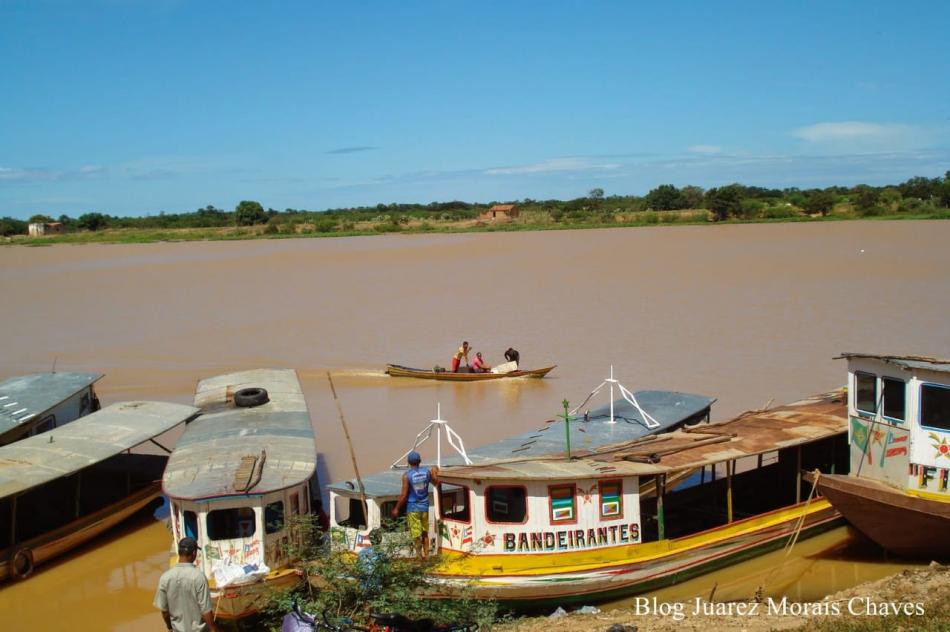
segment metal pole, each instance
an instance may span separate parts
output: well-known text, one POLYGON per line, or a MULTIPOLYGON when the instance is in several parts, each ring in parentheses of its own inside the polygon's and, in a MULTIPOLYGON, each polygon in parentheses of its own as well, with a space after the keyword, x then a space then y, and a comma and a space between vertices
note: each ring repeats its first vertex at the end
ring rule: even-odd
POLYGON ((610 423, 615 423, 614 408, 614 382, 613 365, 611 365, 610 372, 610 423))
POLYGON ((665 491, 665 474, 659 474, 656 479, 656 486, 658 491, 657 496, 657 510, 658 532, 658 539, 662 541, 665 539, 665 520, 663 499, 665 491))
POLYGON ((735 461, 726 461, 727 483, 727 523, 733 523, 733 494, 732 483, 735 461))
POLYGON ((802 450, 801 445, 798 445, 796 453, 796 504, 801 503, 801 482, 802 450))
POLYGON ((570 461, 572 457, 571 456, 571 441, 569 427, 570 418, 568 410, 569 405, 568 400, 564 399, 562 402, 564 408, 565 430, 566 434, 566 438, 567 460, 570 461))

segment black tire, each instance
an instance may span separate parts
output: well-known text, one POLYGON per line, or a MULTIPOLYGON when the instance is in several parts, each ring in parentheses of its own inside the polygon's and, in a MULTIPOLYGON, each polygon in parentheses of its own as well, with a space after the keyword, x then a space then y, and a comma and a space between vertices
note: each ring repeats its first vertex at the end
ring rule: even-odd
POLYGON ((34 563, 32 551, 28 548, 24 547, 15 551, 10 558, 9 566, 11 575, 14 579, 22 580, 30 576, 34 569, 34 563))
POLYGON ((267 391, 264 388, 256 387, 242 389, 236 392, 234 396, 234 404, 238 407, 252 407, 259 406, 268 402, 269 398, 267 391))

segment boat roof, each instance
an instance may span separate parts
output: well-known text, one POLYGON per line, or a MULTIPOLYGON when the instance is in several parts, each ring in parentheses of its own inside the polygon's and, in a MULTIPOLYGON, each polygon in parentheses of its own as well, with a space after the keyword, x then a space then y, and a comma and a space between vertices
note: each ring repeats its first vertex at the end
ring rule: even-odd
POLYGON ((35 419, 99 380, 104 375, 97 373, 52 372, 12 377, 0 383, 0 436, 16 428, 21 424, 35 419))
POLYGON ((61 477, 67 476, 141 444, 194 417, 199 412, 196 408, 179 404, 145 401, 132 401, 113 404, 61 427, 0 447, 0 498, 18 494, 61 477))
POLYGON ((921 369, 939 372, 950 372, 950 359, 942 359, 925 356, 903 355, 887 355, 846 352, 834 359, 839 359, 844 358, 849 360, 853 358, 862 359, 875 359, 910 370, 915 369, 921 369))
POLYGON ((538 480, 591 479, 609 476, 644 476, 691 471, 703 466, 767 453, 786 448, 810 443, 846 432, 848 423, 845 391, 841 389, 770 410, 748 412, 726 422, 698 426, 647 437, 598 450, 589 450, 568 463, 563 457, 545 459, 517 460, 483 466, 445 467, 440 472, 440 478, 451 481, 468 479, 491 480, 538 480))
POLYGON ((194 402, 201 410, 201 416, 189 424, 170 457, 163 478, 163 491, 170 497, 196 500, 227 496, 268 493, 303 483, 311 477, 316 468, 316 447, 310 417, 296 372, 292 369, 256 369, 199 380, 194 402), (242 408, 234 405, 233 396, 240 389, 258 387, 268 390, 269 402, 258 406, 242 408), (257 483, 249 487, 248 467, 257 483), (238 479, 243 476, 243 485, 238 479))
MULTIPOLYGON (((582 415, 572 416, 570 426, 572 451, 593 451, 607 446, 630 441, 652 433, 668 431, 699 415, 704 415, 716 399, 700 395, 666 391, 647 390, 634 393, 636 400, 644 411, 660 424, 657 429, 650 429, 638 410, 623 398, 614 402, 614 417, 617 423, 609 424, 610 404, 591 410, 586 423, 582 415)), ((565 422, 561 419, 551 419, 537 429, 466 451, 474 466, 482 466, 505 461, 547 457, 566 453, 565 422)), ((402 469, 389 469, 362 478, 367 497, 398 496, 401 490, 402 469)), ((326 486, 332 491, 352 495, 358 491, 357 481, 353 479, 326 486)), ((442 461, 443 467, 464 464, 460 456, 454 454, 442 461)))

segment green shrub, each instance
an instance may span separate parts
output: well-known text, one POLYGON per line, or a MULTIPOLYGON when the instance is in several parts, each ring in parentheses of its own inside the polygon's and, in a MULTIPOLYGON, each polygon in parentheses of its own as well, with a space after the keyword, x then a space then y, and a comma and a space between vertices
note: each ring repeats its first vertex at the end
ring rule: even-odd
POLYGON ((358 624, 366 625, 368 612, 400 613, 413 619, 430 618, 437 624, 460 623, 478 623, 483 629, 491 626, 497 611, 497 604, 490 600, 475 600, 464 587, 455 599, 429 599, 431 573, 440 563, 440 556, 434 555, 423 561, 404 557, 404 553, 411 549, 410 537, 404 525, 387 524, 383 529, 383 542, 373 547, 378 556, 369 569, 359 564, 350 553, 337 546, 324 545, 312 523, 306 518, 292 521, 292 528, 304 535, 305 546, 298 550, 288 550, 291 559, 304 559, 303 569, 320 587, 312 592, 304 588, 294 592, 273 594, 263 622, 273 630, 279 630, 281 617, 288 612, 294 598, 303 610, 334 621, 347 618, 358 624))
POLYGON ((752 219, 760 217, 765 207, 765 204, 759 200, 751 198, 741 200, 740 206, 739 216, 745 219, 752 219))
POLYGON ((335 229, 337 225, 336 221, 332 219, 327 218, 318 220, 314 223, 314 231, 321 233, 327 233, 331 232, 335 229))
POLYGON ((887 209, 879 205, 873 205, 871 206, 863 207, 855 209, 859 217, 869 217, 885 215, 887 213, 887 209))
POLYGON ((790 205, 780 204, 775 206, 766 206, 761 213, 761 217, 768 219, 777 219, 795 217, 799 215, 798 209, 790 205))

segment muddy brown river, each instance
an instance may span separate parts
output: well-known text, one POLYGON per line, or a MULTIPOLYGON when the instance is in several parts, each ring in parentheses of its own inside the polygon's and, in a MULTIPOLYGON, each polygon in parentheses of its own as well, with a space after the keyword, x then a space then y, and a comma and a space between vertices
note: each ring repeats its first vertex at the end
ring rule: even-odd
MULTIPOLYGON (((627 388, 692 391, 716 397, 713 419, 723 419, 770 401, 785 402, 844 384, 846 363, 831 359, 841 351, 875 351, 950 356, 950 222, 868 222, 680 227, 262 241, 0 248, 0 378, 52 368, 105 372, 98 389, 104 404, 138 397, 189 403, 198 378, 254 367, 296 367, 312 414, 324 480, 351 477, 352 470, 325 373, 332 370, 363 472, 383 468, 405 451, 441 403, 443 415, 471 446, 530 429, 559 412, 562 398, 579 404, 611 369, 627 388), (524 367, 559 366, 546 380, 452 384, 385 377, 386 362, 422 367, 446 366, 463 338, 495 364, 509 345, 520 350, 524 367)), ((0 586, 0 619, 4 630, 161 630, 163 625, 151 602, 159 575, 167 566, 170 538, 163 524, 145 520, 122 527, 20 582, 0 586)), ((664 591, 665 597, 707 593, 717 583, 717 599, 750 596, 770 568, 768 593, 807 600, 891 572, 904 564, 882 560, 843 528, 799 544, 788 559, 773 554, 664 591)))

